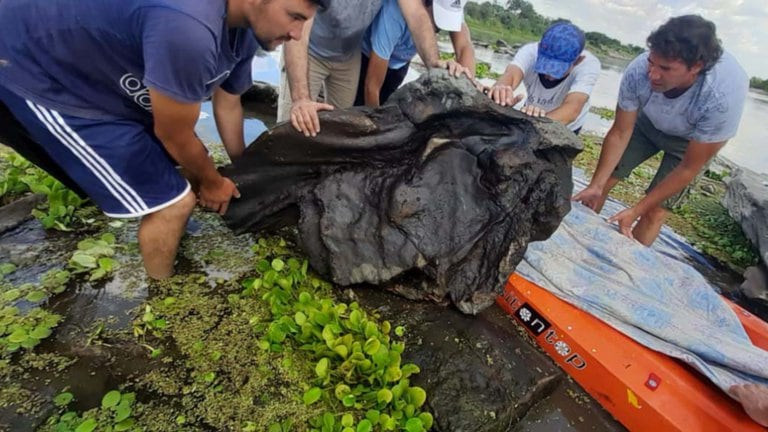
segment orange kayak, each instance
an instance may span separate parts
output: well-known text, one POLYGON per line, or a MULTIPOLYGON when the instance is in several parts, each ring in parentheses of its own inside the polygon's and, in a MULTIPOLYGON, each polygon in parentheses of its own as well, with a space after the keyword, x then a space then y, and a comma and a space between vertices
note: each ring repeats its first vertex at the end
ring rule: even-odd
MULTIPOLYGON (((527 329, 549 356, 620 422, 631 431, 665 432, 670 431, 763 431, 767 430, 748 417, 739 404, 692 368, 677 360, 643 346, 586 312, 580 310, 517 274, 513 274, 508 280, 504 294, 497 299, 497 303, 527 329)), ((753 343, 768 351, 768 324, 729 301, 753 343)))

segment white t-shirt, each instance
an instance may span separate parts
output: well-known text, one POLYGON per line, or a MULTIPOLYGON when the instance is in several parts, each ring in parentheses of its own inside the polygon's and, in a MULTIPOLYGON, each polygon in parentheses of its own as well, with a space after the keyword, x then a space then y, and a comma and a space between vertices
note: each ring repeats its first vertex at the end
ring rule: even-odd
MULTIPOLYGON (((511 64, 518 66, 523 72, 523 80, 528 96, 524 105, 536 105, 548 112, 558 108, 563 102, 568 94, 576 92, 583 93, 589 96, 599 76, 601 65, 599 60, 592 54, 586 50, 582 52, 585 57, 569 74, 563 81, 553 88, 548 89, 543 86, 538 74, 534 69, 538 51, 538 43, 530 43, 521 47, 515 55, 511 64)), ((566 127, 573 131, 582 127, 589 109, 589 102, 587 101, 578 117, 566 127)))
POLYGON ((714 143, 727 140, 735 136, 740 121, 749 87, 748 75, 731 54, 724 52, 718 63, 704 75, 700 75, 694 85, 681 95, 675 98, 668 98, 662 93, 652 91, 648 74, 648 53, 646 52, 634 59, 627 68, 621 81, 618 103, 620 109, 634 112, 641 108, 643 112, 658 130, 667 134, 691 140, 714 143))

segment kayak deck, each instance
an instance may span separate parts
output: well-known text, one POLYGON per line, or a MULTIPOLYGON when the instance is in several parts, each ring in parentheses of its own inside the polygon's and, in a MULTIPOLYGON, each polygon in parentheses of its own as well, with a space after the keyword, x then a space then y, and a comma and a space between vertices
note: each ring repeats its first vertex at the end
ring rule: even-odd
MULTIPOLYGON (((519 323, 524 326, 548 355, 623 425, 633 431, 763 431, 767 430, 748 417, 740 405, 692 368, 677 360, 643 346, 586 312, 580 310, 516 273, 507 280, 504 293, 496 302, 519 323)), ((768 350, 768 324, 729 301, 755 346, 768 350)))

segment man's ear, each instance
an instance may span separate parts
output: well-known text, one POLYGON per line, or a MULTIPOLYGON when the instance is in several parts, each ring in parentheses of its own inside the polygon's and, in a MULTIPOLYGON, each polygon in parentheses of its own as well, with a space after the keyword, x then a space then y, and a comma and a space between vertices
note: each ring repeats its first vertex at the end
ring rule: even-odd
POLYGON ((702 61, 697 61, 693 66, 688 69, 695 74, 696 74, 700 73, 704 65, 702 61))
POLYGON ((581 63, 585 58, 585 55, 582 54, 573 62, 572 67, 574 67, 581 63))

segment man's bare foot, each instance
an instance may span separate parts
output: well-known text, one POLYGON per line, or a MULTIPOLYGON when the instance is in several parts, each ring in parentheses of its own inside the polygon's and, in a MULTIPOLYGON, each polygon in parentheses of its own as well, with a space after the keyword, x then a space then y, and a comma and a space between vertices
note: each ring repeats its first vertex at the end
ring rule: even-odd
POLYGON ((755 384, 743 384, 729 387, 729 394, 735 399, 741 403, 746 413, 759 424, 768 428, 768 386, 764 386, 755 384))

